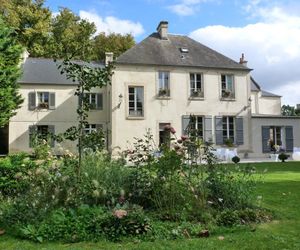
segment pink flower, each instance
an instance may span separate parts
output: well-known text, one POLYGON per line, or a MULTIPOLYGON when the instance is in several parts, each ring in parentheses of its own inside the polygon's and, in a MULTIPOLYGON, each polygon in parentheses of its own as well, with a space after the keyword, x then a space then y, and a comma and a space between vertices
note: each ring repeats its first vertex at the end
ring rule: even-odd
POLYGON ((165 131, 170 131, 171 130, 171 126, 169 125, 165 125, 164 128, 165 131))
POLYGON ((184 141, 188 139, 188 136, 186 135, 182 135, 181 137, 182 141, 184 141))
POLYGON ((127 216, 127 211, 126 211, 122 209, 117 209, 119 210, 115 210, 113 214, 116 218, 121 219, 125 216, 127 216))
POLYGON ((177 133, 176 132, 176 130, 172 127, 170 127, 170 132, 173 134, 177 133))

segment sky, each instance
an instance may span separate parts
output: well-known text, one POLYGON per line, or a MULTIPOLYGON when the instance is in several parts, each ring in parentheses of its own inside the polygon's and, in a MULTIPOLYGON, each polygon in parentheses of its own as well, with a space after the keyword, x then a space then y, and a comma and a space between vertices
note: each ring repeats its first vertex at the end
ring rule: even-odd
POLYGON ((263 89, 282 96, 282 104, 294 105, 300 102, 300 0, 172 0, 50 0, 46 0, 46 4, 54 13, 58 11, 60 7, 66 7, 70 9, 81 17, 95 23, 97 27, 97 32, 112 32, 124 34, 131 33, 137 42, 139 42, 155 31, 158 24, 161 20, 169 21, 169 33, 187 35, 238 62, 243 52, 250 68, 254 70, 250 73, 263 89))

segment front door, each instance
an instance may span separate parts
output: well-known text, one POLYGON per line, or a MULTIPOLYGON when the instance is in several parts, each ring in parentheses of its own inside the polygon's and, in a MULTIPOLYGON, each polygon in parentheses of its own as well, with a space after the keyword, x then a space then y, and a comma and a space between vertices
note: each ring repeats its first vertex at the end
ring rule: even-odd
POLYGON ((0 128, 0 155, 4 155, 8 154, 9 148, 9 135, 8 131, 9 133, 8 125, 2 128, 0 128))

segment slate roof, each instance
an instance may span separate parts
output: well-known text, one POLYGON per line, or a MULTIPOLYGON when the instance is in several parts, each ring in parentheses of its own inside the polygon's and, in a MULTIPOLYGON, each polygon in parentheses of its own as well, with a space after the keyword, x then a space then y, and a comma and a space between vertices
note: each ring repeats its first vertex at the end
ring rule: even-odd
POLYGON ((136 45, 118 57, 115 63, 119 64, 153 65, 176 66, 199 67, 208 68, 229 69, 250 71, 250 69, 215 51, 192 39, 187 36, 168 34, 168 40, 160 39, 159 33, 153 33, 141 42, 136 45), (180 48, 188 48, 188 53, 181 52, 180 48))
POLYGON ((261 89, 260 85, 256 82, 252 76, 250 76, 251 86, 251 91, 261 91, 262 97, 281 97, 280 95, 272 94, 274 93, 268 92, 266 91, 261 89))
MULTIPOLYGON (((61 75, 57 67, 61 61, 59 60, 55 63, 53 59, 39 58, 31 58, 27 58, 22 66, 23 73, 20 79, 19 78, 19 83, 23 84, 27 83, 28 84, 47 84, 70 85, 76 85, 77 83, 71 80, 67 79, 65 75, 61 75)), ((90 63, 91 66, 96 67, 104 67, 104 65, 99 63, 90 63)))

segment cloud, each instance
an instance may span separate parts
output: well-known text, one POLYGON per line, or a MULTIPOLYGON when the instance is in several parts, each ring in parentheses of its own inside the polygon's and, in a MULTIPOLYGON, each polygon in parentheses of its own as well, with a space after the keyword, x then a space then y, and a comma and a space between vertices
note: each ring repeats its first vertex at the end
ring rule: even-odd
POLYGON ((199 8, 199 5, 202 3, 211 1, 213 0, 182 0, 177 4, 171 5, 167 7, 169 10, 176 14, 180 16, 189 16, 195 14, 199 8))
POLYGON ((144 29, 141 23, 128 20, 123 20, 113 16, 108 16, 104 18, 94 12, 84 11, 85 10, 80 10, 78 15, 82 18, 95 23, 97 29, 97 33, 103 32, 108 33, 119 33, 124 35, 129 33, 136 37, 144 33, 144 29))
POLYGON ((252 74, 264 89, 268 90, 280 95, 286 95, 283 99, 283 103, 291 104, 300 103, 300 73, 299 69, 300 61, 300 16, 287 14, 282 8, 275 6, 268 8, 263 8, 258 6, 261 0, 251 1, 252 5, 248 9, 252 11, 254 8, 259 17, 258 22, 241 27, 230 27, 221 25, 209 26, 195 30, 189 35, 196 40, 209 46, 237 61, 242 53, 245 53, 247 61, 249 61, 248 66, 254 69, 252 74))

